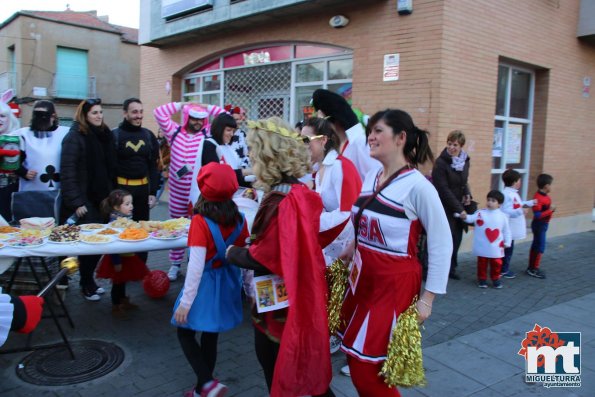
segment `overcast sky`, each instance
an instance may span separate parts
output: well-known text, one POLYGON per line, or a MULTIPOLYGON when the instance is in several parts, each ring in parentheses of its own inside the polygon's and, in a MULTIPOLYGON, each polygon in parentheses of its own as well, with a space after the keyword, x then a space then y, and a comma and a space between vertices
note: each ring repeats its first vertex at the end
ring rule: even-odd
POLYGON ((67 3, 72 11, 84 11, 97 10, 98 15, 109 15, 109 23, 135 28, 139 28, 139 18, 140 0, 0 0, 0 22, 2 22, 18 11, 23 10, 52 11, 65 11, 67 3))

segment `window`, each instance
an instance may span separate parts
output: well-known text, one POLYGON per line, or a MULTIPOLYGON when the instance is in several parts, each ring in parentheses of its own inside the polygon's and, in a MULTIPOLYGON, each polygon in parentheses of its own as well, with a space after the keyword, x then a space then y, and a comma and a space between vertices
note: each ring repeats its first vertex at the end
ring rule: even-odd
POLYGON ((508 168, 515 168, 523 177, 523 183, 520 194, 525 198, 527 193, 527 176, 529 169, 531 135, 532 127, 534 86, 535 76, 533 71, 524 69, 510 65, 500 64, 498 71, 498 80, 492 153, 492 169, 491 188, 502 190, 503 186, 500 175, 508 168))
POLYGON ((249 119, 256 119, 277 115, 292 124, 309 116, 313 110, 310 105, 313 92, 319 88, 326 88, 342 95, 346 100, 351 101, 353 66, 351 51, 340 47, 296 44, 272 45, 245 49, 208 60, 182 78, 183 101, 189 101, 221 105, 230 104, 244 108, 249 119))
POLYGON ((63 47, 57 47, 56 62, 56 73, 54 83, 54 96, 61 98, 84 99, 88 97, 89 86, 88 69, 88 54, 86 50, 81 50, 63 47))

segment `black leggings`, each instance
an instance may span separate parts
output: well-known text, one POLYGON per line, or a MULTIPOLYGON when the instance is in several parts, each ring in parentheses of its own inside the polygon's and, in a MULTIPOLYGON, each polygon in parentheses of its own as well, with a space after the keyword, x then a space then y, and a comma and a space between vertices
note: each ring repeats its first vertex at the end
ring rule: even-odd
POLYGON ((200 346, 196 340, 196 331, 189 329, 177 327, 177 336, 185 356, 193 369, 197 378, 195 390, 199 393, 205 383, 213 380, 213 373, 217 358, 217 351, 218 333, 202 332, 200 346))
POLYGON ((112 304, 114 305, 118 305, 122 303, 122 299, 126 297, 126 283, 113 283, 111 289, 111 296, 112 304))
MULTIPOLYGON (((258 360, 263 370, 268 389, 270 394, 274 372, 274 368, 279 351, 280 344, 273 341, 255 327, 255 349, 258 360)), ((312 397, 336 397, 329 386, 329 388, 326 393, 312 397)))

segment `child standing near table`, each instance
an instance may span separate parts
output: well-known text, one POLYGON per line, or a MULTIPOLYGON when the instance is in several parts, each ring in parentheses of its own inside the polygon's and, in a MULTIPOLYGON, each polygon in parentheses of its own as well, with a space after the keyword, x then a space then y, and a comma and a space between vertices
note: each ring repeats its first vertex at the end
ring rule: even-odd
POLYGON ((502 205, 501 210, 508 216, 511 233, 511 242, 510 247, 505 248, 501 272, 502 277, 510 279, 514 279, 516 275, 510 268, 510 262, 512 257, 514 246, 514 241, 526 238, 526 224, 525 215, 528 210, 526 207, 533 206, 534 200, 523 201, 518 192, 521 185, 521 175, 518 171, 511 169, 507 169, 502 175, 502 179, 504 183, 505 187, 503 192, 504 196, 504 202, 502 205))
POLYGON ((244 246, 249 235, 245 218, 239 211, 232 198, 239 186, 234 171, 229 165, 212 162, 200 168, 197 181, 201 194, 195 206, 188 237, 188 245, 190 249, 188 268, 183 289, 180 293, 174 307, 174 313, 171 323, 177 327, 177 336, 183 351, 197 377, 195 388, 185 393, 185 397, 219 397, 224 395, 227 390, 226 386, 213 377, 217 354, 217 344, 219 332, 228 331, 240 324, 242 320, 241 281, 240 269, 225 260, 225 253, 228 246, 233 245, 244 246), (195 337, 197 331, 202 333, 199 345, 195 337))
POLYGON ((502 289, 501 275, 502 258, 504 255, 504 248, 510 246, 511 242, 511 235, 507 217, 499 208, 504 200, 503 194, 497 190, 492 190, 487 195, 487 208, 478 211, 471 215, 465 214, 461 214, 461 219, 468 223, 475 224, 473 244, 473 254, 478 257, 477 266, 478 288, 487 288, 487 275, 488 265, 490 265, 490 276, 494 288, 498 289, 502 289))
POLYGON ((551 202, 549 194, 551 191, 551 185, 553 181, 553 177, 548 174, 540 174, 537 178, 538 191, 534 195, 534 204, 532 208, 534 217, 531 226, 533 234, 533 241, 530 252, 529 263, 526 273, 530 276, 541 279, 545 279, 545 273, 539 268, 542 255, 544 253, 546 241, 546 235, 549 225, 550 220, 557 208, 551 202))
MULTIPOLYGON (((111 296, 112 304, 112 314, 116 317, 123 318, 127 318, 127 311, 138 309, 138 305, 131 303, 129 298, 126 294, 126 281, 140 281, 150 272, 145 264, 135 253, 129 254, 110 254, 104 255, 100 261, 96 274, 98 278, 108 278, 112 280, 111 296)), ((120 189, 116 189, 111 192, 108 197, 101 202, 101 210, 105 215, 109 215, 109 222, 113 221, 119 218, 126 218, 131 219, 133 210, 132 195, 127 191, 120 189)))

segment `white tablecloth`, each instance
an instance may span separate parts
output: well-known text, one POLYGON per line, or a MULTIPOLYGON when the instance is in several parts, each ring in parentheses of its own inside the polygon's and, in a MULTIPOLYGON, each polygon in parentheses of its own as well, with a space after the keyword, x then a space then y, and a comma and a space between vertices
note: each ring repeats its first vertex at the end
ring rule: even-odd
POLYGON ((56 244, 58 243, 47 242, 40 246, 31 248, 23 247, 10 247, 6 245, 0 249, 0 274, 4 273, 12 264, 15 258, 22 257, 39 256, 43 257, 66 256, 93 255, 139 252, 161 250, 167 250, 177 248, 185 248, 187 245, 187 235, 177 239, 169 240, 160 240, 152 238, 142 241, 133 241, 129 242, 117 240, 104 244, 88 244, 83 242, 65 243, 56 244))
POLYGON ((10 247, 6 245, 0 249, 0 257, 14 257, 41 256, 45 257, 58 256, 72 256, 85 255, 110 254, 164 250, 179 248, 185 248, 187 245, 187 235, 177 239, 169 240, 161 240, 152 238, 142 241, 129 241, 131 242, 117 240, 104 244, 90 244, 82 242, 66 243, 57 243, 47 242, 40 246, 31 248, 25 247, 10 247))

